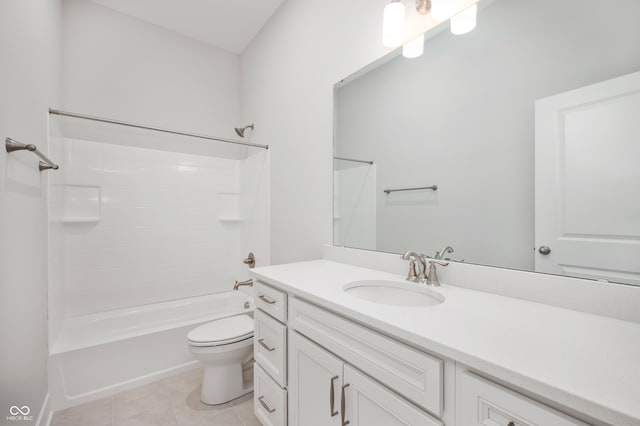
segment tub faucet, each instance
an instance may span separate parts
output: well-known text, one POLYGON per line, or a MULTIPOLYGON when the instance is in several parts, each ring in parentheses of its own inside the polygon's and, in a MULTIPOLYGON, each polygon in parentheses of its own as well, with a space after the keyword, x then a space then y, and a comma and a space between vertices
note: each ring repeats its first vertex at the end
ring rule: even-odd
POLYGON ((426 263, 425 256, 417 253, 413 251, 407 251, 401 258, 409 261, 409 271, 406 280, 413 282, 422 283, 426 283, 426 271, 427 267, 426 263), (416 261, 419 261, 419 266, 418 271, 416 271, 416 261))
POLYGON ((233 288, 234 290, 238 290, 240 286, 253 286, 253 281, 250 277, 250 279, 244 281, 240 281, 240 282, 236 280, 233 288))

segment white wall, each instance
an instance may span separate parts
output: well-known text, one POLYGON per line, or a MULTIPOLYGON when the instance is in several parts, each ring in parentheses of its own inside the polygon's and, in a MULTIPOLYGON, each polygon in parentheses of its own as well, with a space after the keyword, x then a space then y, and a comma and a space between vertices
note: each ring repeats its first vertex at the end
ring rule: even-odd
POLYGON ((63 108, 71 111, 205 134, 230 137, 234 135, 233 128, 239 125, 239 58, 234 54, 87 1, 77 0, 65 0, 63 12, 63 108))
MULTIPOLYGON (((252 147, 245 158, 240 161, 240 215, 242 219, 242 237, 240 252, 243 260, 250 252, 254 252, 256 266, 266 266, 271 264, 269 219, 270 215, 270 151, 252 147)), ((245 280, 249 278, 247 274, 247 267, 242 266, 236 279, 245 280)))
MULTIPOLYGON (((534 270, 534 101, 538 99, 640 70, 640 52, 637 47, 640 31, 635 22, 640 13, 640 2, 621 1, 595 29, 593 25, 602 14, 595 0, 573 0, 538 2, 523 0, 499 0, 480 12, 476 29, 469 34, 457 36, 445 31, 427 41, 424 55, 411 61, 400 56, 337 89, 337 143, 339 156, 373 159, 378 167, 378 250, 399 253, 411 248, 432 255, 443 246, 455 247, 454 257, 474 263, 529 270, 534 270), (385 187, 414 187, 438 184, 438 191, 400 192, 386 195, 382 192, 385 187), (545 22, 542 28, 533 22, 545 22)), ((356 199, 360 193, 354 192, 351 197, 356 199)))
POLYGON ((4 149, 4 138, 11 137, 22 142, 35 144, 47 152, 48 122, 47 107, 58 102, 59 86, 59 42, 60 3, 52 0, 10 0, 0 2, 0 102, 0 136, 3 146, 0 150, 0 398, 0 424, 35 424, 47 392, 47 346, 46 179, 52 172, 38 173, 36 157, 26 152, 6 153, 4 149), (11 405, 30 406, 33 422, 12 421, 6 419, 11 405))
POLYGON ((347 2, 339 0, 316 1, 312 0, 293 0, 284 3, 241 56, 242 87, 241 92, 242 120, 256 123, 253 142, 271 145, 271 253, 273 264, 321 257, 323 243, 332 243, 332 186, 333 84, 386 53, 381 44, 382 11, 387 1, 351 0, 347 2))

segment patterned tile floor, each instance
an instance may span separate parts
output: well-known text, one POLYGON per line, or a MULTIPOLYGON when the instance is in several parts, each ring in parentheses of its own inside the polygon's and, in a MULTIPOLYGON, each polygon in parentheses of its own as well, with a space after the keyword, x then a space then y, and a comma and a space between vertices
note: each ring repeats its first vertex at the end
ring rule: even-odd
POLYGON ((251 394, 229 403, 216 406, 209 406, 201 403, 199 398, 203 374, 203 369, 197 369, 161 380, 144 386, 119 393, 112 396, 66 409, 55 413, 50 426, 220 426, 260 426, 261 424, 253 414, 253 402, 251 394))

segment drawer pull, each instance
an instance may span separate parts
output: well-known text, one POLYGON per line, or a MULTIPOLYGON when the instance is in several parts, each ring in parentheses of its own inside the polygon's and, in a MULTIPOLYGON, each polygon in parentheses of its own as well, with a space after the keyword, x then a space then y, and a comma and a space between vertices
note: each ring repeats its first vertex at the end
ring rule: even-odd
POLYGON ((345 415, 346 417, 345 410, 345 390, 349 385, 350 384, 346 384, 342 386, 341 397, 341 424, 342 426, 346 426, 351 422, 347 420, 345 422, 345 415))
POLYGON ((276 410, 274 407, 273 409, 268 406, 264 401, 264 396, 262 396, 258 398, 258 400, 264 409, 270 414, 276 411, 276 410))
POLYGON ((269 304, 275 304, 276 302, 277 301, 265 295, 259 295, 258 297, 264 301, 269 304))
POLYGON ((514 422, 512 421, 510 421, 507 426, 516 426, 514 422))
POLYGON ((275 348, 273 348, 269 347, 265 342, 264 344, 264 339, 259 339, 258 341, 260 345, 270 352, 275 350, 275 348))
POLYGON ((331 378, 330 383, 330 416, 333 417, 338 414, 338 411, 334 411, 334 398, 334 381, 339 378, 339 376, 335 376, 331 378))

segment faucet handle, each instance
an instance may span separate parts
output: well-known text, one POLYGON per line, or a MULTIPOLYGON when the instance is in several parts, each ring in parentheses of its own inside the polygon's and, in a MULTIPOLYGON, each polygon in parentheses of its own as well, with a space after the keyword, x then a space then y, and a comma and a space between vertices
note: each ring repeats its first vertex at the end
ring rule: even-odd
POLYGON ((429 263, 429 271, 427 277, 426 284, 429 285, 436 286, 440 286, 440 284, 438 280, 436 268, 436 265, 447 266, 449 265, 449 262, 443 262, 435 260, 431 260, 427 263, 429 263))
POLYGON ((416 262, 415 258, 411 257, 409 260, 409 271, 406 280, 409 281, 413 282, 417 282, 418 278, 418 274, 416 268, 416 262))
POLYGON ((248 257, 243 260, 243 263, 247 265, 251 269, 255 267, 255 256, 253 252, 249 252, 248 257))

